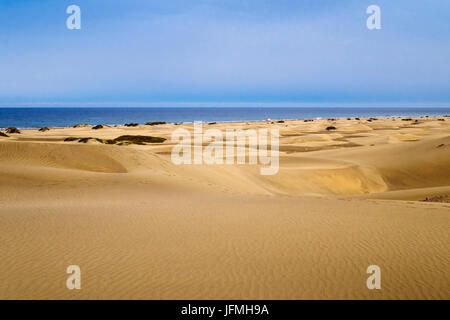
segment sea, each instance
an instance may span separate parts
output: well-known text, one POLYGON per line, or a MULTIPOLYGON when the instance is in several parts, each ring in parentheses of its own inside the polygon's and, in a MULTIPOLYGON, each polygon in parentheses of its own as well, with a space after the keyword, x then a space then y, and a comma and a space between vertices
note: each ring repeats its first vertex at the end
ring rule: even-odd
POLYGON ((130 122, 143 124, 153 121, 164 121, 170 123, 219 122, 275 120, 362 117, 391 117, 396 116, 409 117, 450 115, 450 107, 85 107, 81 108, 65 107, 0 107, 0 128, 14 127, 21 128, 68 127, 77 124, 89 124, 122 125, 130 122))

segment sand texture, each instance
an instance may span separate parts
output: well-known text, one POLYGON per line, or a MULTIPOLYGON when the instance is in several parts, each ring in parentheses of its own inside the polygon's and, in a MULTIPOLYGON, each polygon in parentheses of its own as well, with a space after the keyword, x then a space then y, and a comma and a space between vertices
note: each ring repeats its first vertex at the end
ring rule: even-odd
POLYGON ((174 165, 169 154, 176 143, 170 139, 172 131, 178 128, 192 129, 192 125, 118 126, 94 130, 90 127, 51 129, 47 131, 30 130, 0 138, 0 299, 450 299, 450 117, 418 117, 405 122, 401 118, 313 120, 307 121, 221 123, 208 125, 208 129, 249 128, 278 128, 280 132, 280 171, 274 176, 262 176, 256 165, 174 165), (101 139, 113 139, 122 135, 148 135, 167 138, 166 142, 147 145, 107 145, 93 139, 85 143, 63 140, 69 137, 93 137, 101 139), (82 273, 82 290, 68 290, 66 286, 68 265, 80 265, 82 273), (366 268, 372 264, 380 266, 382 273, 382 290, 368 290, 366 268), (336 130, 326 131, 327 126, 335 126, 336 130))

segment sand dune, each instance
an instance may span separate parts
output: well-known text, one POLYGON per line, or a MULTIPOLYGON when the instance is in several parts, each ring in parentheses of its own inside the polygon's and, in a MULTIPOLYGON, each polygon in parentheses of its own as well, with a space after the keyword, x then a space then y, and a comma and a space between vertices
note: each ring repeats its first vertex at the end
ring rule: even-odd
POLYGON ((450 237, 450 204, 443 202, 422 202, 426 197, 450 196, 450 118, 443 121, 430 117, 405 122, 399 118, 348 120, 344 119, 304 121, 232 123, 209 125, 216 129, 276 127, 280 130, 280 171, 274 176, 261 176, 257 165, 174 165, 169 158, 175 142, 170 140, 171 131, 181 127, 192 132, 192 125, 122 126, 93 130, 89 127, 52 129, 48 131, 27 130, 0 139, 0 298, 43 299, 304 299, 393 299, 397 298, 450 299, 450 237), (94 140, 87 143, 63 142, 66 137, 90 137, 112 139, 125 134, 158 136, 169 139, 162 144, 121 146, 102 144, 94 140), (65 288, 66 266, 78 264, 82 271, 82 289, 70 291, 65 288), (373 263, 382 268, 382 289, 373 291, 366 289, 366 267, 373 263), (331 125, 337 128, 330 133, 325 129, 331 125))

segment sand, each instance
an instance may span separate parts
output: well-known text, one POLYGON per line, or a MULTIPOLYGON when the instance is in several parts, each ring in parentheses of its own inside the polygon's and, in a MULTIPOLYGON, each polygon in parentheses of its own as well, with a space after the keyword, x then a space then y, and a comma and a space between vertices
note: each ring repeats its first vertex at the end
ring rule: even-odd
POLYGON ((169 154, 176 142, 170 140, 171 131, 181 127, 192 131, 192 125, 122 126, 93 130, 89 127, 52 129, 48 131, 26 130, 0 139, 0 299, 450 299, 450 204, 447 200, 450 194, 450 117, 423 117, 404 122, 400 118, 315 120, 309 121, 218 123, 207 128, 278 128, 280 132, 280 171, 274 176, 261 176, 257 165, 174 165, 169 154), (160 136, 169 139, 162 144, 117 146, 102 144, 94 140, 84 143, 62 141, 68 136, 112 139, 124 134, 160 136), (82 290, 67 290, 66 267, 79 264, 82 274, 82 290), (368 265, 379 265, 382 273, 381 290, 368 290, 366 285, 368 265), (333 125, 338 130, 327 131, 325 127, 333 125))

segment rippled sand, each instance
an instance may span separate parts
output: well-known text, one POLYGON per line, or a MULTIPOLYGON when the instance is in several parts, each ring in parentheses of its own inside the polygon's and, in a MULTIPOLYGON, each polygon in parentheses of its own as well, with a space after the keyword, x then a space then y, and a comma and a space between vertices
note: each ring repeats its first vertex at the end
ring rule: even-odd
POLYGON ((170 140, 171 131, 181 127, 192 130, 192 125, 168 125, 129 127, 108 127, 94 131, 90 127, 55 129, 44 132, 29 129, 0 140, 0 298, 43 299, 393 299, 401 298, 450 299, 450 204, 444 200, 450 195, 450 117, 429 117, 403 121, 399 118, 349 120, 345 119, 304 121, 234 123, 209 125, 208 129, 277 127, 280 131, 280 170, 276 176, 261 176, 257 165, 173 165, 169 154, 176 142, 170 140), (125 134, 158 136, 168 138, 163 144, 119 146, 102 144, 92 139, 87 144, 62 141, 69 136, 111 139, 125 134), (66 267, 73 264, 80 265, 82 273, 82 290, 66 289, 66 267), (366 289, 366 268, 373 264, 380 266, 382 273, 382 290, 366 289), (325 127, 333 125, 337 130, 327 131, 325 127))

